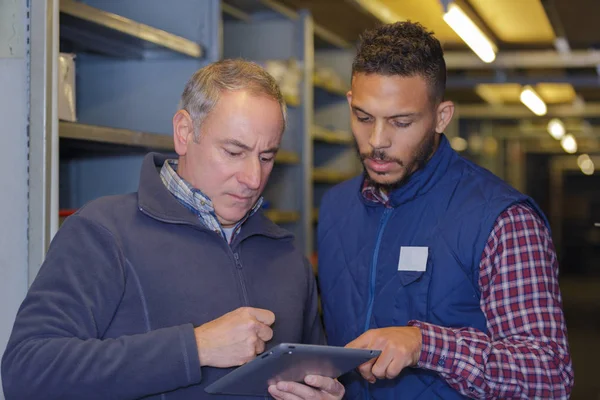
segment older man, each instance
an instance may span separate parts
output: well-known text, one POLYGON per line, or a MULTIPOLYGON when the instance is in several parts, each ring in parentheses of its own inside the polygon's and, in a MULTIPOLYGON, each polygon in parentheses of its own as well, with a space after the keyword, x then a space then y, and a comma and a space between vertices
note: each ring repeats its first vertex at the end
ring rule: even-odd
MULTIPOLYGON (((219 398, 205 393, 204 387, 262 352, 268 345, 283 342, 324 343, 318 312, 315 280, 307 263, 291 234, 273 224, 260 212, 261 194, 270 175, 285 127, 286 108, 274 79, 258 66, 238 59, 215 63, 197 71, 183 91, 181 108, 172 119, 177 160, 150 153, 143 162, 138 192, 94 200, 65 221, 53 241, 39 273, 21 307, 2 364, 4 390, 8 399, 131 399, 135 398, 186 399, 219 398)), ((339 398, 344 394, 340 383, 326 377, 307 377, 312 387, 286 382, 270 388, 273 396, 339 398)))

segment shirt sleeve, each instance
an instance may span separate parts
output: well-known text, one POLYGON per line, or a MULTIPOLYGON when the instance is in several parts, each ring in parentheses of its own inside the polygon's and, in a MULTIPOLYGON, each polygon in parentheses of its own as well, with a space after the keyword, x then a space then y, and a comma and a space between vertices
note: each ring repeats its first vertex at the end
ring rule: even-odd
POLYGON ((549 232, 537 213, 525 204, 517 204, 508 208, 497 218, 481 258, 479 283, 481 290, 480 306, 487 320, 488 334, 473 328, 449 328, 412 320, 409 325, 420 327, 422 334, 422 349, 417 366, 438 372, 450 386, 469 397, 478 399, 489 398, 540 398, 567 399, 572 389, 574 378, 558 281, 558 267, 557 258, 549 232))

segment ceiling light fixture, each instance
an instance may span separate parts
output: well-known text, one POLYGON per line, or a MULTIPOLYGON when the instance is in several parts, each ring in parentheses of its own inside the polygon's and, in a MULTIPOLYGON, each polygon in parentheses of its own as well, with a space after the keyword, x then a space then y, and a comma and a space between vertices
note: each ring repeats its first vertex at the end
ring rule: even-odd
POLYGON ((588 154, 583 154, 578 157, 577 162, 578 165, 582 172, 586 175, 593 175, 595 171, 595 166, 588 154))
POLYGON ((527 85, 522 90, 520 94, 520 99, 522 103, 526 106, 535 114, 539 116, 544 116, 547 112, 547 107, 545 103, 539 95, 535 91, 531 86, 527 85))
POLYGON ((577 152, 577 144, 576 140, 574 136, 570 134, 568 134, 561 139, 561 145, 565 152, 572 154, 577 152))
POLYGON ((493 42, 486 36, 458 5, 454 3, 449 3, 446 13, 442 16, 444 20, 456 33, 476 54, 481 60, 487 63, 493 62, 496 56, 497 49, 493 42))
POLYGON ((385 24, 389 24, 397 22, 406 20, 406 19, 397 14, 389 7, 379 0, 354 0, 354 2, 364 10, 377 18, 385 24))
POLYGON ((561 120, 557 118, 554 118, 549 121, 547 127, 548 132, 554 139, 558 140, 562 139, 566 133, 564 124, 561 120))

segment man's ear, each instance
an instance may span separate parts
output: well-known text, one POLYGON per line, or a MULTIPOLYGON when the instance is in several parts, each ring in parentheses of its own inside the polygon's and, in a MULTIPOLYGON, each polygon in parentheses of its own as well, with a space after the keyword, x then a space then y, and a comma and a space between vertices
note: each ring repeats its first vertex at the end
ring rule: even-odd
POLYGON ((349 107, 351 108, 352 98, 352 92, 351 90, 346 93, 346 97, 348 102, 349 107))
POLYGON ((435 131, 439 134, 443 133, 450 122, 452 118, 454 113, 455 107, 454 103, 450 101, 444 101, 439 104, 436 110, 436 122, 435 131))
POLYGON ((175 113, 173 120, 174 144, 176 153, 180 156, 184 156, 186 153, 188 144, 194 140, 194 128, 192 118, 186 110, 180 110, 175 113))

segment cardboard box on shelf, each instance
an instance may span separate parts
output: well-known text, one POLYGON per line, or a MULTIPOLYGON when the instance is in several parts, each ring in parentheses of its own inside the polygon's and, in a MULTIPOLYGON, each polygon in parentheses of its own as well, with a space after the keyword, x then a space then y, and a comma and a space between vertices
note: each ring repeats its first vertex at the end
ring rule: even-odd
POLYGON ((58 118, 61 120, 77 122, 76 113, 75 76, 75 55, 67 53, 59 53, 58 80, 58 118))

